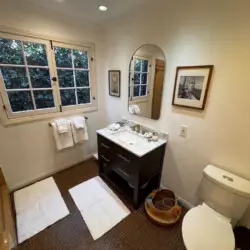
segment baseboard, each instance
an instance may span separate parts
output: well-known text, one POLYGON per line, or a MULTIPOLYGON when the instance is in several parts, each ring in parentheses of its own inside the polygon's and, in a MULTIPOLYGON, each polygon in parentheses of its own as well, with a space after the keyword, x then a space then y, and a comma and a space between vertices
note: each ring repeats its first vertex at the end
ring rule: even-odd
MULTIPOLYGON (((189 202, 177 194, 175 192, 175 196, 176 195, 178 199, 182 204, 185 208, 190 209, 194 207, 194 205, 189 202)), ((161 184, 160 187, 162 189, 167 189, 165 186, 161 184)))
POLYGON ((97 161, 98 159, 98 153, 94 153, 93 156, 97 161))
POLYGON ((65 166, 61 168, 55 169, 57 170, 52 170, 45 173, 37 176, 31 180, 19 183, 13 187, 9 189, 11 193, 22 188, 29 185, 46 178, 50 177, 52 175, 56 174, 56 173, 74 166, 80 163, 90 159, 93 158, 93 154, 94 153, 86 155, 80 162, 77 162, 73 164, 71 164, 65 167, 65 166))

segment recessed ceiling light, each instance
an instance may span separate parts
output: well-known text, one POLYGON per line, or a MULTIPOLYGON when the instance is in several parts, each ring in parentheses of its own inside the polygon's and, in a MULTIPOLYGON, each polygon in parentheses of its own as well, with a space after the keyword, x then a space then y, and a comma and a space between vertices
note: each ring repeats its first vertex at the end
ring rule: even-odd
POLYGON ((106 7, 108 6, 100 5, 99 4, 98 9, 101 11, 107 11, 108 8, 106 7))

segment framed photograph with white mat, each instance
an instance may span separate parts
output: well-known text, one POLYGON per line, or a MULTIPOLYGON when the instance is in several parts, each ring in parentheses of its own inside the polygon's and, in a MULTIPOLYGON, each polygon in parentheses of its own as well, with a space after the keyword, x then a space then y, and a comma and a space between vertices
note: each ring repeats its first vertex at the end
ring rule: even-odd
POLYGON ((119 70, 109 70, 108 75, 109 73, 109 92, 110 96, 120 97, 120 87, 121 71, 119 70))
POLYGON ((175 80, 175 84, 173 96, 172 105, 180 106, 195 109, 204 110, 205 108, 207 96, 210 84, 214 66, 212 65, 206 65, 202 66, 189 66, 177 67, 176 75, 175 80))

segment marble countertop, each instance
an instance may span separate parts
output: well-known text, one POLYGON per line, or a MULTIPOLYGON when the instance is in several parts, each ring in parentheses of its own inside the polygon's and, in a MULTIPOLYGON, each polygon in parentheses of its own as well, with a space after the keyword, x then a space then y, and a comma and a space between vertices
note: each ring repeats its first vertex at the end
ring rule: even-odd
POLYGON ((116 132, 113 131, 107 128, 106 128, 95 131, 100 135, 101 135, 106 138, 132 153, 139 157, 141 157, 152 151, 157 148, 166 143, 167 143, 167 137, 165 138, 161 138, 157 141, 156 142, 152 141, 148 142, 148 140, 142 136, 134 132, 138 138, 139 143, 138 141, 136 144, 131 144, 127 142, 120 140, 118 136, 116 134, 125 130, 120 130, 116 132))

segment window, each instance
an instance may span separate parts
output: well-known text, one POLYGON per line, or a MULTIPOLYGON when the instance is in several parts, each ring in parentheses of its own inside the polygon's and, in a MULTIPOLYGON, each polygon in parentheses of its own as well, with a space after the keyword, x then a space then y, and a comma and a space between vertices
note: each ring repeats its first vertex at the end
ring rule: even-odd
POLYGON ((3 82, 2 91, 4 102, 10 118, 15 117, 19 117, 23 114, 30 115, 32 112, 37 113, 52 112, 56 112, 55 92, 52 87, 50 79, 53 73, 50 66, 51 62, 49 61, 47 49, 48 45, 46 42, 38 40, 32 40, 28 39, 24 40, 0 38, 0 69, 3 82))
POLYGON ((91 97, 90 74, 90 59, 88 50, 80 48, 65 47, 63 44, 53 43, 57 73, 61 99, 61 103, 63 107, 68 107, 74 105, 91 104, 91 97))
POLYGON ((131 61, 130 67, 129 72, 130 70, 130 75, 129 77, 131 78, 129 88, 129 95, 130 99, 143 98, 147 98, 149 91, 149 70, 151 66, 150 64, 150 60, 149 58, 136 56, 131 61))
POLYGON ((93 106, 95 98, 92 94, 94 92, 92 63, 93 65, 91 48, 87 48, 40 39, 13 35, 0 34, 0 87, 2 98, 8 118, 15 118, 62 111, 79 108, 93 106))

